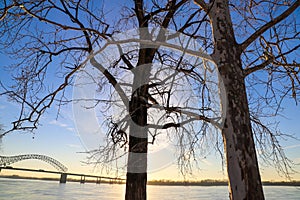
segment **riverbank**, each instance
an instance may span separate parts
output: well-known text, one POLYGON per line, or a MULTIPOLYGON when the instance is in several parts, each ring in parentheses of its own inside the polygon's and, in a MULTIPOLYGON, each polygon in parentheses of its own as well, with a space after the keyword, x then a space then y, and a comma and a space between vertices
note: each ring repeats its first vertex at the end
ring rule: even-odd
MULTIPOLYGON (((152 185, 179 186, 226 186, 228 185, 226 180, 212 180, 192 181, 181 181, 161 180, 151 180, 153 181, 148 181, 148 185, 152 185)), ((290 182, 284 181, 264 181, 263 184, 265 186, 300 186, 300 181, 288 181, 290 182)), ((59 179, 57 178, 37 177, 30 177, 15 175, 0 175, 0 178, 21 179, 41 180, 54 181, 59 181, 59 179)), ((114 182, 102 180, 101 179, 100 183, 113 184, 124 184, 124 182, 122 181, 112 181, 114 182)), ((67 182, 80 182, 80 179, 70 178, 68 178, 67 182)), ((86 183, 96 183, 96 180, 85 180, 86 183)))
MULTIPOLYGON (((223 180, 222 181, 218 180, 212 180, 194 181, 176 181, 162 180, 158 180, 156 181, 148 181, 148 185, 164 185, 173 186, 171 185, 178 186, 184 185, 189 186, 226 186, 228 185, 227 181, 223 180)), ((300 186, 300 181, 293 181, 287 182, 283 181, 277 182, 266 181, 262 184, 265 186, 300 186)))

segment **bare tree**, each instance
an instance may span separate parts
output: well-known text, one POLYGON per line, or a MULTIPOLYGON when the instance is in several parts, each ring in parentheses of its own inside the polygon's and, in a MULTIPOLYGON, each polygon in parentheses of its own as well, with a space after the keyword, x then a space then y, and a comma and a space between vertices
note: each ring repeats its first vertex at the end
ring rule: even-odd
MULTIPOLYGON (((17 84, 9 88, 1 84, 5 92, 1 95, 7 95, 12 100, 21 104, 20 116, 13 123, 12 130, 27 130, 31 131, 37 128, 40 118, 47 108, 56 103, 59 107, 69 101, 66 94, 67 86, 72 85, 72 79, 77 71, 84 67, 84 58, 91 54, 105 42, 113 42, 115 33, 123 31, 122 24, 128 24, 127 28, 140 28, 139 40, 150 40, 152 36, 149 26, 158 26, 162 28, 168 28, 176 25, 175 15, 186 21, 180 25, 182 32, 194 24, 201 24, 201 20, 195 19, 199 14, 200 8, 189 8, 186 0, 161 3, 154 1, 147 8, 142 0, 133 1, 132 8, 125 8, 124 15, 117 19, 115 24, 108 24, 104 11, 93 1, 62 1, 5 1, 1 11, 1 33, 3 49, 9 49, 11 54, 15 57, 20 58, 11 69, 16 70, 15 80, 17 84), (53 78, 56 74, 58 79, 62 80, 61 84, 48 83, 49 79, 53 78), (192 16, 185 19, 184 12, 191 11, 192 16), (54 70, 50 69, 54 66, 54 70)), ((131 125, 123 130, 114 127, 110 134, 113 144, 117 145, 124 140, 129 152, 128 157, 126 189, 125 199, 146 199, 147 167, 148 135, 148 115, 149 101, 156 103, 149 90, 158 90, 158 95, 165 92, 157 87, 157 82, 150 86, 150 72, 153 61, 157 53, 158 46, 149 47, 142 44, 135 52, 122 52, 119 59, 108 68, 104 68, 102 64, 94 57, 90 57, 90 63, 103 74, 107 83, 117 91, 130 115, 131 125), (110 70, 115 68, 126 71, 136 69, 139 73, 134 74, 132 85, 133 89, 130 96, 126 96, 117 78, 110 70)), ((162 42, 166 40, 165 30, 161 28, 156 39, 162 42)), ((170 122, 159 126, 163 129, 180 126, 179 123, 170 122)), ((166 109, 168 113, 175 112, 180 113, 179 108, 171 107, 169 98, 166 109)), ((156 59, 164 60, 166 55, 158 55, 156 59)), ((120 51, 124 51, 119 44, 120 51)), ((177 65, 181 65, 180 59, 177 65)))
MULTIPOLYGON (((280 108, 281 98, 290 95, 297 101, 299 92, 299 61, 297 52, 299 48, 299 22, 296 18, 295 10, 299 7, 300 1, 275 1, 271 2, 267 1, 227 1, 215 0, 207 2, 200 0, 194 0, 200 7, 207 12, 211 23, 211 27, 213 43, 213 50, 211 55, 218 67, 221 77, 224 82, 225 92, 228 100, 225 124, 222 133, 227 162, 227 166, 230 188, 230 195, 231 199, 264 199, 255 148, 253 127, 259 144, 267 145, 260 138, 265 134, 269 136, 274 151, 278 153, 276 136, 268 126, 264 126, 258 118, 258 113, 253 109, 250 113, 248 101, 246 87, 255 88, 254 84, 261 84, 268 89, 263 93, 259 93, 253 94, 258 101, 255 104, 256 108, 261 108, 261 100, 267 105, 272 105, 280 108), (277 83, 282 84, 277 88, 277 83), (251 84, 246 84, 247 80, 251 84)), ((283 149, 279 149, 280 155, 283 149)))
MULTIPOLYGON (((128 140, 127 132, 135 137, 137 132, 148 133, 149 137, 148 143, 154 144, 162 134, 178 144, 180 153, 178 162, 184 175, 190 168, 190 161, 198 157, 194 154, 206 143, 212 144, 215 139, 204 139, 210 136, 215 137, 209 128, 219 129, 222 125, 222 109, 220 109, 218 72, 214 65, 198 57, 206 55, 198 53, 199 44, 195 51, 191 46, 198 45, 197 41, 187 36, 173 31, 162 29, 138 29, 119 34, 114 37, 113 43, 116 47, 92 57, 92 64, 102 71, 109 69, 118 82, 117 96, 113 94, 117 91, 108 88, 104 78, 99 87, 99 76, 95 74, 93 70, 84 69, 76 85, 80 88, 73 99, 78 110, 78 122, 82 121, 80 117, 86 108, 96 109, 109 121, 105 126, 110 128, 107 132, 107 143, 91 151, 89 162, 94 164, 109 163, 114 160, 118 166, 118 160, 126 155, 122 148, 126 149, 128 140), (137 56, 136 48, 133 42, 138 42, 139 49, 143 45, 162 47, 156 49, 156 55, 150 64, 141 66, 148 69, 147 78, 140 69, 135 67, 127 68, 125 72, 120 73, 120 69, 127 65, 120 60, 121 55, 132 57, 137 56), (147 110, 147 124, 142 126, 136 124, 128 111, 130 107, 129 99, 132 99, 139 86, 148 85, 146 106, 147 110), (77 99, 85 91, 96 86, 100 97, 95 99, 93 94, 77 99), (145 31, 153 34, 150 39, 144 40, 138 36, 145 31), (131 48, 123 47, 118 44, 127 43, 131 42, 131 48), (142 130, 130 133, 130 127, 142 130), (139 82, 133 81, 127 77, 133 77, 139 82), (88 105, 84 102, 94 99, 88 105), (192 52, 197 55, 187 55, 192 52), (173 49, 166 50, 166 46, 173 49), (81 101, 83 105, 76 105, 81 101), (105 94, 107 99, 102 98, 105 94), (170 40, 162 39, 164 37, 170 40), (178 50, 176 54, 174 49, 178 50), (182 44, 178 44, 181 40, 182 44)), ((135 161, 134 171, 141 171, 135 161)), ((204 147, 209 152, 210 144, 204 147)), ((139 160, 137 154, 134 160, 139 160)), ((130 62, 136 62, 132 58, 130 62)), ((145 101, 145 97, 141 99, 145 101)))
MULTIPOLYGON (((0 35, 3 48, 19 59, 16 65, 11 68, 15 70, 16 85, 11 88, 1 84, 5 90, 4 94, 21 105, 20 117, 13 124, 12 130, 32 130, 37 128, 40 117, 54 102, 60 106, 68 101, 64 90, 73 83, 72 79, 77 71, 83 67, 82 60, 107 41, 113 41, 112 35, 133 28, 146 28, 140 36, 140 40, 148 40, 152 37, 149 27, 170 28, 197 40, 204 51, 210 55, 220 74, 220 79, 224 86, 224 98, 220 98, 225 116, 225 122, 220 134, 215 134, 216 149, 221 151, 219 137, 223 139, 224 151, 229 180, 230 199, 264 199, 255 146, 267 150, 270 144, 274 162, 283 160, 282 165, 277 165, 279 171, 288 171, 289 164, 278 142, 277 135, 269 126, 264 124, 263 117, 276 114, 280 109, 282 99, 290 96, 298 103, 299 85, 299 22, 295 14, 300 1, 261 1, 195 0, 195 5, 185 0, 161 2, 154 0, 146 3, 141 0, 132 1, 132 5, 125 7, 115 21, 110 20, 102 6, 93 1, 4 1, 0 10, 1 30, 0 35), (48 83, 48 78, 52 76, 56 73, 62 84, 48 83), (258 85, 263 85, 266 91, 259 92, 264 88, 258 85)), ((130 119, 139 126, 127 127, 121 120, 113 121, 109 133, 111 141, 109 148, 123 147, 128 143, 129 152, 140 154, 142 173, 131 173, 130 168, 134 162, 129 153, 126 192, 126 199, 146 199, 147 160, 149 116, 148 111, 158 103, 164 109, 166 116, 184 116, 181 120, 165 121, 161 124, 152 124, 155 129, 175 129, 180 127, 183 131, 178 132, 178 142, 184 147, 180 155, 183 166, 189 167, 184 161, 196 156, 199 143, 202 144, 206 136, 208 123, 216 127, 216 121, 211 116, 212 111, 209 97, 212 92, 206 89, 205 73, 189 63, 185 63, 179 56, 172 56, 170 52, 164 53, 158 48, 161 44, 141 48, 134 52, 121 52, 118 62, 106 69, 92 57, 91 64, 102 72, 107 83, 117 91, 130 114, 130 119), (177 74, 185 74, 188 80, 198 85, 199 101, 205 102, 198 108, 187 109, 187 105, 175 106, 164 100, 171 96, 173 90, 155 82, 151 85, 151 66, 156 61, 174 68, 175 81, 177 74), (132 87, 139 85, 129 96, 125 94, 120 81, 111 70, 115 69, 128 71, 140 68, 142 76, 148 84, 142 84, 139 76, 134 76, 132 87), (139 137, 134 137, 135 133, 140 133, 139 137), (190 124, 188 129, 184 124, 190 124)), ((162 31, 158 35, 156 42, 167 42, 166 34, 162 31)), ((167 37, 177 37, 171 34, 167 37)), ((169 80, 164 78, 162 82, 169 80)))

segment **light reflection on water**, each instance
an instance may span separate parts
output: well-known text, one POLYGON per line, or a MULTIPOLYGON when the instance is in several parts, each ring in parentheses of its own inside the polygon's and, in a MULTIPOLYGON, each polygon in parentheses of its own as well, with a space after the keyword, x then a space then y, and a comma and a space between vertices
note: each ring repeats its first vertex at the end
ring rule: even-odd
MULTIPOLYGON (((124 199, 125 185, 115 185, 103 184, 97 185, 92 183, 80 184, 81 183, 68 182, 65 184, 60 184, 54 181, 24 180, 20 180, 0 178, 0 200, 61 200, 65 199, 70 200, 79 200, 77 199, 92 200, 98 199, 105 200, 120 200, 124 199)), ((228 200, 227 186, 211 186, 207 187, 201 186, 147 186, 148 200, 180 200, 184 199, 219 200, 228 200)), ((278 200, 282 199, 291 200, 296 200, 300 199, 300 188, 287 186, 265 186, 264 189, 267 200, 278 200)))

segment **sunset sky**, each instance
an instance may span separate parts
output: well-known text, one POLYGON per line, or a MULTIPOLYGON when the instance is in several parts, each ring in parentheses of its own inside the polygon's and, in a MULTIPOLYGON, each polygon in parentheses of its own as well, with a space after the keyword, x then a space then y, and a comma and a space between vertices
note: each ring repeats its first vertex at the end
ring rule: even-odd
MULTIPOLYGON (((87 145, 86 139, 90 140, 88 143, 96 143, 90 136, 83 136, 78 134, 78 127, 75 123, 74 114, 72 104, 61 107, 58 117, 57 114, 58 107, 54 105, 41 118, 40 125, 34 134, 22 132, 12 132, 5 136, 0 143, 0 155, 7 156, 26 154, 40 154, 49 156, 59 161, 68 167, 68 172, 104 175, 108 173, 106 169, 91 164, 89 165, 85 164, 88 155, 84 153, 87 145)), ((279 129, 284 133, 290 134, 299 139, 287 138, 280 139, 281 144, 285 151, 287 156, 296 164, 294 169, 298 172, 291 174, 292 180, 300 180, 300 105, 296 105, 295 101, 291 100, 284 100, 282 105, 285 109, 282 115, 275 118, 279 122, 279 129)), ((166 143, 163 137, 159 144, 153 147, 150 144, 148 180, 157 180, 161 179, 178 180, 184 179, 178 168, 176 154, 173 144, 166 143)), ((218 152, 211 151, 210 154, 199 160, 198 165, 194 165, 193 174, 187 174, 185 178, 192 180, 214 179, 221 180, 227 179, 226 166, 223 171, 221 158, 218 152)), ((18 115, 19 107, 15 104, 11 102, 5 97, 0 97, 0 124, 2 124, 4 129, 11 129, 11 123, 18 115)), ((11 85, 11 72, 4 67, 13 62, 12 58, 0 52, 0 81, 6 85, 11 85)), ((284 176, 277 173, 273 166, 260 162, 260 172, 264 181, 272 181, 287 180, 284 176)), ((18 167, 55 170, 53 167, 46 163, 36 160, 28 160, 13 164, 10 166, 18 167)), ((86 117, 81 125, 87 128, 93 127, 95 122, 86 117)), ((114 8, 118 4, 116 0, 107 5, 111 13, 114 8)), ((9 174, 23 174, 20 172, 2 170, 0 175, 9 174)), ((125 169, 118 169, 118 175, 124 178, 126 174, 125 169)), ((112 166, 109 176, 116 176, 115 166, 112 166)), ((71 98, 73 92, 72 87, 67 92, 71 98)), ((33 174, 38 176, 40 174, 33 174)), ((29 175, 24 173, 23 175, 29 175)))

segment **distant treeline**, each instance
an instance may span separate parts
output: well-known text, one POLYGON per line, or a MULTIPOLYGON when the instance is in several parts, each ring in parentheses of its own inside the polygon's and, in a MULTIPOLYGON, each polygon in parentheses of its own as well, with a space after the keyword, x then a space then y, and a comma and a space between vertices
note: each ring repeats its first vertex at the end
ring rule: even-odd
POLYGON ((181 186, 228 186, 227 181, 214 180, 210 180, 194 181, 180 181, 162 180, 156 180, 152 181, 148 181, 148 185, 164 185, 173 186, 171 185, 178 186, 176 185, 181 186))
MULTIPOLYGON (((226 180, 212 180, 208 179, 210 180, 194 181, 178 181, 164 180, 160 180, 148 181, 148 185, 155 185, 180 186, 227 186, 228 184, 226 180)), ((282 181, 280 182, 276 181, 266 181, 262 183, 265 186, 300 186, 300 181, 292 181, 288 182, 282 181)))
MULTIPOLYGON (((209 180, 195 181, 182 181, 162 180, 158 180, 148 181, 148 185, 155 185, 176 186, 227 186, 228 184, 226 180, 215 180, 207 179, 209 180)), ((284 181, 279 182, 277 181, 266 181, 262 183, 264 184, 262 185, 269 186, 300 186, 300 181, 292 181, 288 182, 284 181)), ((53 181, 59 181, 59 179, 57 178, 36 177, 25 177, 16 175, 13 175, 9 176, 0 176, 0 178, 24 179, 42 180, 53 181)), ((100 183, 115 184, 125 184, 125 182, 123 181, 111 181, 101 180, 100 183)), ((67 182, 80 182, 80 179, 78 179, 68 178, 67 182)), ((86 179, 85 182, 88 183, 96 183, 96 180, 90 179, 86 179)))

